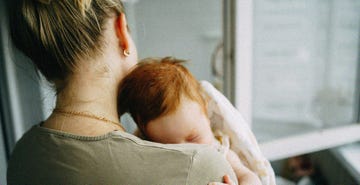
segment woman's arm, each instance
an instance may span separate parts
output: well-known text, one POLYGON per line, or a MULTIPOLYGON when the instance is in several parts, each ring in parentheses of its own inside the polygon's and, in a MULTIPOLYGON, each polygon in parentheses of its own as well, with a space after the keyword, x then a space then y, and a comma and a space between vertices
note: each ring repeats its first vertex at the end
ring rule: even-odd
POLYGON ((236 183, 233 183, 238 185, 236 175, 230 165, 221 153, 211 148, 206 147, 196 153, 193 157, 192 161, 192 165, 190 169, 187 184, 207 184, 211 182, 222 182, 225 175, 229 175, 230 179, 236 183))

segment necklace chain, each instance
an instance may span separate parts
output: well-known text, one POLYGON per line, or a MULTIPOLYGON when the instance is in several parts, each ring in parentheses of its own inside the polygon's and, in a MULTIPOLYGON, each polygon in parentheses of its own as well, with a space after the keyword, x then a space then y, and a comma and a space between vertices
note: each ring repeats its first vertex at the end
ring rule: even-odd
POLYGON ((120 126, 124 131, 125 129, 121 124, 120 122, 116 122, 111 120, 104 117, 98 116, 90 113, 74 111, 66 111, 61 109, 55 108, 53 111, 53 112, 58 113, 65 115, 72 115, 85 117, 94 119, 102 121, 113 124, 113 125, 120 126))

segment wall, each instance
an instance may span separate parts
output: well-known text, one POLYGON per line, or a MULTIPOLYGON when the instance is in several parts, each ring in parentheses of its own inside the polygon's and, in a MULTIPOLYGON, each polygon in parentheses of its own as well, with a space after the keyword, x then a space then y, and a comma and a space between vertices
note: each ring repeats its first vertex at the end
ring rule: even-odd
POLYGON ((222 1, 214 0, 185 0, 181 1, 175 0, 150 0, 141 0, 134 4, 136 25, 135 23, 137 43, 140 58, 155 56, 159 57, 170 56, 191 60, 188 66, 191 71, 199 79, 213 80, 211 72, 210 58, 212 53, 215 49, 217 43, 221 41, 222 37, 222 1))
MULTIPOLYGON (((7 19, 7 10, 5 5, 3 5, 4 11, 1 11, 2 15, 1 30, 1 49, 3 64, 5 72, 1 74, 3 79, 7 82, 4 86, 6 93, 4 94, 7 101, 2 105, 10 115, 5 115, 12 117, 8 121, 12 123, 5 123, 5 124, 12 127, 12 133, 8 133, 9 137, 13 137, 18 140, 26 130, 30 129, 31 126, 38 123, 43 119, 42 110, 42 99, 40 93, 40 89, 39 78, 35 69, 35 68, 28 58, 19 52, 12 44, 9 34, 9 27, 7 19)), ((0 2, 4 3, 3 0, 0 2)))
MULTIPOLYGON (((6 152, 5 154, 6 150, 5 147, 3 131, 2 130, 0 126, 0 184, 6 184, 6 167, 7 167, 6 152)), ((3 124, 1 120, 1 110, 0 112, 0 125, 2 125, 3 124)))

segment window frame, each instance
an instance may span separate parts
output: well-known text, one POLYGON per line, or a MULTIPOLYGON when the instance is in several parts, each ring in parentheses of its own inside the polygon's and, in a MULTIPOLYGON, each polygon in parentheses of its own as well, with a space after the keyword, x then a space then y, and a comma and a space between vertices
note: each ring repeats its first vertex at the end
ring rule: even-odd
MULTIPOLYGON (((251 126, 252 110, 252 81, 253 31, 253 0, 243 0, 241 1, 235 1, 236 7, 233 14, 236 18, 232 18, 236 21, 235 34, 233 40, 235 40, 234 48, 232 49, 234 57, 234 66, 229 67, 235 69, 235 80, 233 90, 234 90, 235 98, 233 102, 235 106, 244 116, 251 126)), ((353 142, 360 141, 360 124, 360 86, 356 86, 356 102, 359 102, 355 108, 355 112, 357 119, 355 123, 334 128, 321 129, 308 133, 290 136, 260 143, 260 147, 266 158, 267 158, 271 161, 287 158, 293 156, 331 148, 353 142)), ((360 50, 358 55, 357 78, 357 84, 360 84, 360 50)), ((224 80, 227 81, 226 77, 224 80)))

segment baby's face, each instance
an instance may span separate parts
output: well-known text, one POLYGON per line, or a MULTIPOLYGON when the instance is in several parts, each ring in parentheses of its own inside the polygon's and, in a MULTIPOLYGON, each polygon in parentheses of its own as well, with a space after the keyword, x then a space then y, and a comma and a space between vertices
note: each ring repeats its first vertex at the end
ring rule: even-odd
POLYGON ((146 127, 146 131, 147 137, 154 142, 167 143, 165 144, 184 143, 210 144, 215 140, 210 126, 210 122, 208 118, 199 104, 193 101, 189 100, 184 100, 177 109, 176 111, 168 115, 162 116, 154 120, 149 122, 146 127))

